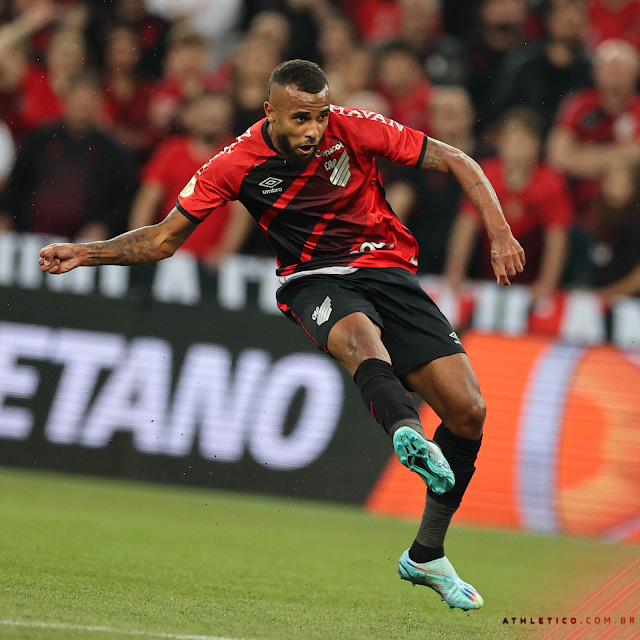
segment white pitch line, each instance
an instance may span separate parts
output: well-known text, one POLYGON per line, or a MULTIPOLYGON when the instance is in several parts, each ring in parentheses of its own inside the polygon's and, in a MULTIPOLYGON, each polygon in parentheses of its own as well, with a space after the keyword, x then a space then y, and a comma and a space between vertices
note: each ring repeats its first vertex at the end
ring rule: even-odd
POLYGON ((19 627, 68 630, 73 631, 96 632, 120 634, 143 637, 161 638, 172 640, 241 640, 243 639, 217 636, 199 635, 189 635, 133 630, 119 629, 107 627, 77 625, 61 623, 12 620, 0 620, 0 625, 19 627))

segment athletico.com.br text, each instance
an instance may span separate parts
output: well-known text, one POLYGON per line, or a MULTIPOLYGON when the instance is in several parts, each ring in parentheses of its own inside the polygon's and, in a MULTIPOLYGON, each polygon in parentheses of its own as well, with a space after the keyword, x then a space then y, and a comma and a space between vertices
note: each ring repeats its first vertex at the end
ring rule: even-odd
POLYGON ((510 625, 524 624, 531 625, 553 625, 576 625, 580 624, 593 625, 609 625, 613 624, 628 625, 635 625, 635 618, 631 616, 617 618, 597 616, 590 616, 585 618, 567 617, 505 617, 501 624, 510 625))

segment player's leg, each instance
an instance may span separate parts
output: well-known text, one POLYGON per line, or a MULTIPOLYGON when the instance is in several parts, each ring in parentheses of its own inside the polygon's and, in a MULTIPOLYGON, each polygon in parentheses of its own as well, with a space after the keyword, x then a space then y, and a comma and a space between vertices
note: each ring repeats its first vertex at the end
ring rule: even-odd
POLYGON ((408 383, 433 409, 442 421, 432 438, 441 448, 456 477, 455 486, 445 494, 439 495, 428 493, 424 516, 411 556, 417 561, 423 562, 444 556, 443 546, 444 538, 451 518, 457 509, 475 470, 475 462, 480 446, 486 411, 477 380, 466 354, 460 353, 437 359, 416 369, 405 376, 408 383))
POLYGON ((400 422, 413 421, 417 423, 417 429, 423 433, 415 403, 393 371, 389 354, 381 339, 382 331, 365 313, 357 312, 342 318, 331 329, 328 336, 327 346, 329 353, 339 361, 349 372, 360 389, 366 407, 376 421, 392 436, 400 422))
POLYGON ((381 339, 382 331, 365 313, 357 312, 343 318, 334 325, 329 334, 327 344, 329 352, 349 371, 360 390, 365 405, 372 415, 392 438, 396 453, 403 464, 420 475, 430 489, 441 494, 453 485, 454 477, 449 466, 438 447, 426 438, 413 399, 396 376, 388 352, 381 339))
POLYGON ((453 474, 438 446, 425 437, 413 399, 396 375, 388 350, 383 343, 384 325, 379 314, 356 280, 354 276, 340 276, 314 275, 291 281, 279 289, 277 295, 279 308, 291 319, 298 323, 319 348, 328 352, 346 367, 360 389, 366 408, 393 439, 395 451, 403 464, 420 475, 427 486, 438 492, 446 491, 454 484, 453 474))
POLYGON ((483 603, 482 598, 472 586, 460 580, 444 553, 444 540, 452 517, 459 505, 475 470, 475 461, 480 447, 486 410, 477 381, 466 354, 460 353, 436 359, 405 375, 407 382, 434 410, 442 421, 433 438, 441 448, 456 477, 456 483, 450 491, 441 495, 428 491, 422 520, 413 545, 401 558, 399 568, 401 576, 414 582, 419 582, 437 590, 449 605, 464 608, 479 608, 483 603))

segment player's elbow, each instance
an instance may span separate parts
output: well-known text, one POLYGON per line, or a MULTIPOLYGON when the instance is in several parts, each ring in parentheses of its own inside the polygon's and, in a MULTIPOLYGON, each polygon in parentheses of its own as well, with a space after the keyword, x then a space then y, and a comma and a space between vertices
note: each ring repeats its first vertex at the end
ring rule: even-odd
POLYGON ((484 176, 484 172, 478 163, 466 153, 452 146, 448 151, 446 158, 446 163, 450 173, 457 177, 462 178, 466 176, 484 176))
POLYGON ((162 260, 173 256, 181 244, 174 239, 170 238, 166 238, 160 242, 157 248, 157 259, 162 260))

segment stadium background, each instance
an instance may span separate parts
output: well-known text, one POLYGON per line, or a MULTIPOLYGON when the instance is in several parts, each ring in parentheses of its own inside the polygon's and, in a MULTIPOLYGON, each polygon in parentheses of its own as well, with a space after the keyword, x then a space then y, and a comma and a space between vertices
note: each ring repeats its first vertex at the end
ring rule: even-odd
MULTIPOLYGON (((198 165, 260 116, 268 75, 279 61, 292 57, 312 58, 326 69, 337 103, 380 112, 437 137, 440 131, 468 144, 480 161, 500 153, 501 128, 510 107, 526 105, 541 116, 542 158, 552 155, 548 142, 558 128, 572 129, 561 116, 569 101, 592 84, 590 72, 599 44, 612 39, 640 46, 640 2, 604 0, 572 2, 385 0, 254 0, 199 3, 152 0, 57 2, 21 0, 2 4, 0 34, 0 166, 0 463, 4 466, 322 500, 363 506, 369 513, 416 521, 423 510, 423 488, 396 463, 381 429, 367 415, 354 385, 336 363, 313 347, 275 308, 275 264, 239 209, 224 212, 210 233, 159 266, 78 270, 57 278, 39 272, 38 249, 53 238, 99 239, 166 214, 171 171, 189 176, 198 165), (102 192, 85 160, 98 145, 112 181, 102 192), (547 43, 562 40, 574 58, 553 76, 553 55, 542 65, 547 43), (97 97, 79 119, 66 99, 81 85, 97 97), (553 111, 535 92, 519 91, 517 81, 530 76, 556 100, 553 111), (188 115, 194 104, 211 108, 197 115, 218 122, 205 132, 188 115), (460 116, 451 130, 442 123, 442 105, 460 116), (365 441, 362 459, 355 461, 349 452, 365 441), (196 99, 211 92, 217 97, 210 104, 196 99), (460 135, 471 104, 474 117, 460 135), (78 184, 90 185, 69 201, 78 184), (96 215, 95 196, 106 206, 96 215), (548 31, 554 16, 562 25, 548 31)), ((421 281, 458 330, 480 380, 488 407, 486 433, 477 473, 456 519, 456 525, 557 536, 585 536, 611 544, 640 542, 640 332, 638 204, 635 187, 623 206, 609 208, 601 187, 616 170, 635 177, 640 131, 631 95, 618 127, 589 140, 627 158, 623 164, 597 174, 587 201, 559 157, 551 167, 572 207, 568 217, 549 220, 514 195, 541 239, 552 230, 563 232, 567 246, 554 278, 537 277, 504 291, 484 279, 481 260, 470 255, 469 278, 460 284, 445 265, 449 234, 465 204, 451 184, 422 183, 415 172, 380 166, 391 203, 422 242, 421 281)), ((434 414, 422 407, 425 423, 435 428, 434 414)), ((532 246, 544 261, 545 243, 532 246)))

